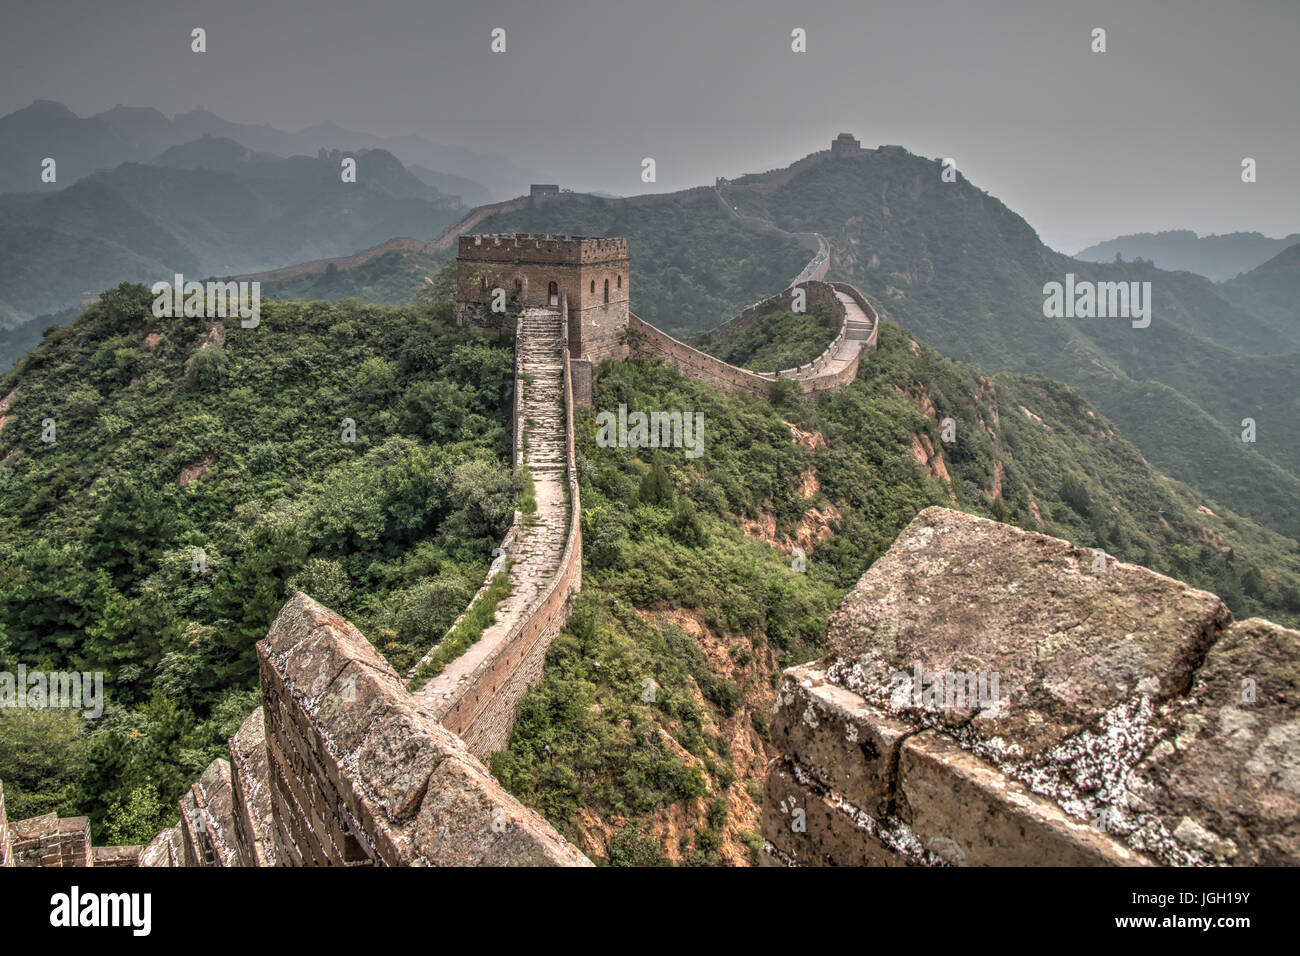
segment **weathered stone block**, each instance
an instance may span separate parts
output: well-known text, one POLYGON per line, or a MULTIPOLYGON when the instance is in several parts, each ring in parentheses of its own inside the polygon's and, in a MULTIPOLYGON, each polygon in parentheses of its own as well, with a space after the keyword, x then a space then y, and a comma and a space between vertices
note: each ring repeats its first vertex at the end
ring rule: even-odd
POLYGON ((141 865, 141 856, 144 848, 137 845, 130 845, 126 846, 92 847, 92 853, 93 865, 97 867, 136 867, 141 865))
POLYGON ((1158 704, 1185 692, 1194 670, 1227 621, 1228 611, 1217 597, 1151 571, 1105 558, 1104 571, 1093 573, 1094 553, 1064 541, 944 508, 923 510, 864 576, 830 619, 828 678, 895 712, 918 717, 927 711, 932 722, 954 727, 962 724, 977 739, 1014 741, 1019 759, 1032 760, 1086 728, 1098 726, 1104 714, 1141 695, 1158 704), (919 706, 906 691, 919 668, 922 675, 997 674, 1000 699, 952 707, 919 706))
POLYGON ((268 760, 263 714, 263 708, 259 706, 244 722, 237 733, 228 742, 231 770, 232 807, 241 866, 275 866, 273 827, 268 760))
POLYGON ((430 779, 428 793, 411 833, 411 848, 416 861, 429 865, 452 866, 486 865, 509 866, 589 865, 589 861, 570 845, 548 838, 549 824, 514 800, 473 758, 454 758, 441 764, 430 779))
POLYGON ((764 839, 792 864, 807 866, 904 866, 913 864, 910 859, 884 845, 863 824, 862 813, 856 808, 840 803, 799 781, 790 765, 782 761, 772 766, 766 780, 760 825, 764 839))
POLYGON ((771 730, 773 745, 788 758, 856 806, 876 815, 888 811, 898 744, 914 728, 867 704, 858 694, 828 682, 823 671, 811 664, 785 670, 776 698, 771 730))
POLYGON ((935 731, 925 731, 904 740, 899 760, 897 813, 924 848, 952 866, 1072 866, 1151 865, 1144 857, 1081 820, 1067 816, 1055 803, 1036 794, 935 731))
POLYGON ((1128 810, 1160 819, 1162 838, 1149 834, 1153 850, 1173 863, 1203 862, 1242 865, 1300 865, 1300 633, 1257 618, 1234 623, 1209 652, 1187 698, 1168 714, 1169 736, 1152 750, 1135 770, 1129 784, 1128 810))

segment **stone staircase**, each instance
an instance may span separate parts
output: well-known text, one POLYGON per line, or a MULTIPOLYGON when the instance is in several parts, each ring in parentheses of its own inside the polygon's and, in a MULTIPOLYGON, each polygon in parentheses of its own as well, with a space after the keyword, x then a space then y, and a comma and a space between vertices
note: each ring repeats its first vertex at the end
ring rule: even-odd
POLYGON ((501 646, 514 626, 527 615, 559 568, 568 530, 566 429, 565 425, 563 324, 559 311, 529 308, 519 319, 516 346, 517 386, 520 390, 516 462, 528 468, 533 478, 536 512, 525 516, 510 554, 510 594, 498 605, 495 622, 486 628, 476 643, 415 693, 437 718, 443 718, 463 692, 479 665, 501 646))
POLYGON ((845 321, 847 328, 846 340, 864 341, 869 338, 874 328, 874 323, 851 297, 845 293, 836 291, 835 295, 844 305, 846 310, 845 321))

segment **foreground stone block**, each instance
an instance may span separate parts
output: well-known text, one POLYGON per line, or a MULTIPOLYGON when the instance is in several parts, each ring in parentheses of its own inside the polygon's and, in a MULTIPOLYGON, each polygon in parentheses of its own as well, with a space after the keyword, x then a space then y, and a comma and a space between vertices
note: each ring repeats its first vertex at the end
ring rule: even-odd
POLYGON ((258 707, 244 722, 235 736, 228 741, 230 756, 233 812, 236 842, 242 866, 275 866, 275 849, 266 741, 262 708, 258 707))
POLYGON ((868 705, 859 695, 826 681, 823 670, 807 665, 787 670, 782 677, 775 704, 771 728, 772 744, 802 769, 854 805, 876 816, 888 812, 899 743, 914 728, 868 705))
POLYGON ((921 845, 952 866, 1066 866, 1151 865, 1149 860, 1084 822, 1068 816, 1054 803, 1038 795, 935 731, 922 731, 902 743, 898 772, 898 816, 907 823, 921 845))
POLYGON ((913 866, 914 860, 885 846, 873 832, 869 816, 848 804, 799 781, 791 765, 778 761, 769 772, 766 782, 760 823, 762 832, 775 860, 791 865, 810 866, 913 866))
POLYGON ((1159 820, 1165 838, 1157 841, 1155 828, 1147 830, 1156 850, 1177 863, 1230 863, 1238 865, 1300 865, 1300 634, 1259 618, 1234 623, 1209 653, 1189 695, 1167 718, 1170 732, 1139 765, 1130 786, 1128 807, 1135 816, 1150 815, 1159 820))
POLYGON ((926 723, 965 728, 975 739, 1013 741, 1016 759, 1032 761, 1086 728, 1099 726, 1102 716, 1142 694, 1157 704, 1185 693, 1195 668, 1227 622, 1228 610, 1217 597, 1141 567, 1104 558, 1105 572, 1093 572, 1095 554, 1065 541, 943 508, 924 509, 865 575, 832 616, 828 629, 829 679, 896 713, 929 716, 926 723), (912 685, 918 668, 926 683, 928 675, 997 675, 998 702, 931 707, 912 685))
POLYGON ((184 865, 229 867, 240 865, 239 853, 236 844, 231 781, 231 766, 227 761, 219 759, 213 761, 205 770, 199 781, 191 786, 179 803, 181 812, 178 826, 181 839, 184 865))
POLYGON ((922 511, 845 599, 830 621, 827 659, 785 673, 773 723, 773 740, 782 755, 770 773, 761 825, 775 857, 803 862, 870 865, 884 852, 929 865, 1294 865, 1300 862, 1300 633, 1258 619, 1232 625, 1220 599, 1163 576, 1051 538, 939 507, 922 511), (809 806, 807 833, 791 836, 787 817, 798 800, 809 806))

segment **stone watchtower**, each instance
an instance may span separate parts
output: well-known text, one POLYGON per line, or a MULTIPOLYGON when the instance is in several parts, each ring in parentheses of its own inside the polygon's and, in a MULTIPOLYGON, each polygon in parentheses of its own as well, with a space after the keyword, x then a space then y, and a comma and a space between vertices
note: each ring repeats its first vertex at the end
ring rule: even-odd
POLYGON ((506 331, 513 330, 513 312, 492 313, 494 290, 501 288, 514 308, 557 308, 563 291, 568 304, 569 345, 572 358, 598 362, 606 358, 626 358, 629 291, 629 257, 625 238, 588 238, 517 233, 494 235, 467 235, 459 237, 457 288, 458 321, 506 331))
POLYGON ((836 158, 859 155, 863 152, 860 141, 847 132, 841 132, 831 143, 831 152, 832 158, 836 158))

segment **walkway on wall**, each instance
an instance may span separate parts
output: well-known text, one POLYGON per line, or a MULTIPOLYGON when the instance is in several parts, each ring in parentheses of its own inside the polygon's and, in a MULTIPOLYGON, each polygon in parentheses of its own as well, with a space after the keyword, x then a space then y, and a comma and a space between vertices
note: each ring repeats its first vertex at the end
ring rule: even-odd
POLYGON ((841 332, 820 357, 808 366, 799 369, 792 377, 802 382, 815 383, 824 379, 835 380, 849 367, 859 362, 862 349, 874 342, 877 323, 874 316, 869 316, 851 295, 839 289, 834 289, 833 293, 844 309, 844 319, 841 332))
MULTIPOLYGON (((517 461, 532 472, 537 511, 524 517, 509 551, 511 593, 498 605, 496 619, 467 651, 450 663, 442 673, 429 680, 416 694, 440 720, 462 695, 479 666, 505 642, 510 632, 540 598, 560 567, 568 526, 566 425, 565 421, 563 324, 559 311, 528 308, 519 320, 517 343, 517 385, 522 391, 518 408, 517 461)), ((455 722, 466 725, 473 719, 471 715, 455 722)))

